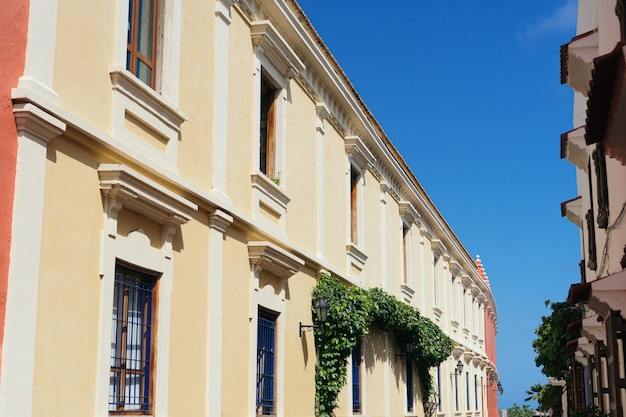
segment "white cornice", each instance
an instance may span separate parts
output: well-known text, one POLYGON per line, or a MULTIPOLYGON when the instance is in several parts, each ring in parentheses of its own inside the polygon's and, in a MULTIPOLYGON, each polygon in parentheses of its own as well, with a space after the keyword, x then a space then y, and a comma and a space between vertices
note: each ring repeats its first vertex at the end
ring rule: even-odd
POLYGON ((399 208, 399 212, 400 216, 404 218, 408 222, 411 224, 416 223, 420 218, 420 217, 417 211, 411 203, 407 201, 402 201, 398 203, 399 208))
POLYGON ((12 106, 18 134, 22 134, 26 133, 38 139, 47 144, 53 138, 65 132, 67 125, 60 120, 44 111, 33 104, 29 103, 17 103, 12 106))
POLYGON ((362 170, 368 170, 372 168, 375 159, 373 155, 369 150, 360 137, 356 136, 349 136, 344 139, 345 143, 345 150, 346 152, 362 170))
POLYGON ((281 278, 289 278, 299 271, 301 267, 305 265, 305 261, 289 253, 275 245, 266 241, 254 241, 248 243, 249 260, 251 265, 271 273, 281 278))
POLYGON ((183 224, 190 220, 193 212, 197 211, 197 205, 178 195, 122 164, 102 164, 97 168, 100 182, 100 189, 105 196, 121 201, 124 206, 145 215, 161 224, 183 224))
POLYGON ((267 20, 252 22, 250 30, 253 45, 260 50, 277 69, 282 75, 290 78, 298 76, 305 68, 304 64, 284 39, 278 32, 271 22, 267 20))

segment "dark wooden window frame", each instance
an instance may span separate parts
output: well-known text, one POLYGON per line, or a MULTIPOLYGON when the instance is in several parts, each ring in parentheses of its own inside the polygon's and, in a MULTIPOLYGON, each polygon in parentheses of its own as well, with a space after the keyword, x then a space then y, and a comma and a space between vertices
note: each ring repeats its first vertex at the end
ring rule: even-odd
POLYGON ((410 228, 406 223, 402 222, 402 238, 403 260, 403 281, 406 285, 408 282, 408 243, 410 228))
POLYGON ((350 236, 352 244, 358 245, 358 207, 359 187, 359 183, 361 179, 361 173, 351 164, 350 173, 350 236))
POLYGON ((276 158, 276 103, 279 90, 262 71, 261 76, 260 119, 260 127, 259 170, 268 177, 272 179, 276 177, 276 168, 275 164, 276 158))
POLYGON ((154 89, 156 84, 157 60, 157 49, 158 31, 159 23, 158 19, 159 13, 159 0, 129 0, 128 30, 127 37, 127 59, 126 66, 129 71, 139 78, 139 67, 138 62, 142 63, 150 69, 151 75, 149 82, 143 81, 154 89), (152 29, 152 43, 149 45, 151 57, 140 52, 140 26, 147 25, 149 28, 151 23, 152 29), (142 16, 141 4, 147 1, 153 2, 153 8, 151 16, 142 16), (145 17, 149 19, 147 22, 143 20, 145 17))

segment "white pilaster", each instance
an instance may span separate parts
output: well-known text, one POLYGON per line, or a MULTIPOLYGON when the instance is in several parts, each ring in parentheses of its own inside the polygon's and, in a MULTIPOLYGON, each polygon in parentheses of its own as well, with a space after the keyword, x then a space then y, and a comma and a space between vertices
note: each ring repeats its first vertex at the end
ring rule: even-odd
POLYGON ((381 284, 383 289, 387 291, 388 285, 388 264, 387 260, 388 256, 387 239, 387 229, 386 214, 387 202, 386 198, 389 185, 385 182, 380 183, 380 193, 381 191, 380 200, 381 203, 380 208, 380 228, 381 232, 380 236, 381 254, 381 284))
POLYGON ((56 104, 61 103, 58 95, 53 89, 54 64, 56 44, 58 0, 30 0, 29 11, 28 33, 26 51, 24 73, 19 79, 18 87, 31 90, 46 99, 56 104))
POLYGON ((13 213, 12 236, 8 282, 6 312, 0 385, 0 415, 18 417, 32 416, 32 406, 37 320, 38 291, 40 268, 46 156, 48 142, 65 131, 65 124, 32 104, 28 103, 14 104, 14 112, 18 135, 18 146, 13 213))
POLYGON ((206 405, 206 417, 217 417, 221 416, 222 357, 222 342, 223 320, 222 308, 223 266, 223 239, 226 228, 233 222, 233 217, 218 209, 213 212, 210 216, 209 262, 208 312, 207 323, 208 327, 207 334, 207 366, 206 382, 207 386, 206 405))
POLYGON ((229 67, 229 26, 231 22, 230 9, 233 0, 216 0, 215 5, 216 24, 215 39, 215 81, 214 110, 213 160, 212 185, 211 192, 222 198, 230 205, 231 200, 226 193, 226 187, 228 128, 228 111, 229 67))
POLYGON ((317 195, 317 256, 322 259, 325 259, 325 220, 324 177, 324 148, 325 120, 330 114, 324 103, 321 102, 316 104, 317 115, 316 138, 316 147, 317 195))

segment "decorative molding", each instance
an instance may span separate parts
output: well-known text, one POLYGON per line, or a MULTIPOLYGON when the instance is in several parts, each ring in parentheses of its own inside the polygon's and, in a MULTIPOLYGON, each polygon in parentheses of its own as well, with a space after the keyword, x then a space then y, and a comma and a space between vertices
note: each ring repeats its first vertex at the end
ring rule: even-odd
POLYGON ((330 113, 329 109, 327 107, 323 102, 320 101, 316 103, 317 123, 316 127, 317 131, 323 135, 325 134, 325 120, 329 117, 330 113))
POLYGON ((267 224, 277 228, 284 233, 286 225, 286 220, 287 206, 291 199, 280 186, 275 183, 267 176, 259 172, 251 174, 251 179, 253 203, 253 216, 267 224), (276 219, 272 219, 267 216, 263 215, 263 211, 270 211, 276 219))
POLYGON ((469 275, 465 274, 461 274, 461 281, 464 288, 464 289, 468 289, 471 286, 472 282, 471 278, 469 275))
POLYGON ((269 20, 263 20, 261 21, 255 21, 251 23, 251 38, 256 51, 260 50, 282 75, 290 78, 297 77, 305 68, 304 64, 280 34, 269 20))
POLYGON ((433 314, 436 321, 440 321, 443 314, 443 312, 440 308, 436 307, 433 307, 433 314))
POLYGON ((224 233, 227 228, 233 223, 233 217, 225 212, 219 209, 215 209, 212 213, 209 214, 209 224, 211 228, 216 230, 222 233, 224 233))
POLYGON ((168 170, 177 172, 178 143, 180 139, 181 126, 189 117, 178 109, 176 105, 168 101, 165 97, 146 85, 125 69, 120 67, 115 67, 110 70, 113 97, 112 104, 112 126, 111 135, 126 142, 127 145, 135 149, 140 153, 148 154, 151 158, 168 170), (128 123, 138 124, 137 129, 148 131, 149 138, 142 138, 128 129, 128 123), (155 146, 158 142, 163 142, 163 147, 155 146))
POLYGON ((101 164, 98 169, 100 188, 104 196, 122 202, 125 207, 138 212, 161 224, 181 225, 189 221, 193 213, 199 209, 197 205, 167 189, 122 164, 101 164))
POLYGON ((228 25, 231 23, 230 8, 234 5, 234 0, 216 0, 216 5, 215 14, 219 17, 228 25))
POLYGON ((464 272, 462 267, 456 260, 452 259, 449 262, 449 266, 451 274, 455 277, 462 275, 464 272))
POLYGON ((399 212, 400 216, 404 218, 409 224, 417 223, 420 217, 417 211, 411 203, 407 201, 402 201, 398 203, 399 208, 399 212))
POLYGON ((411 288, 408 284, 403 283, 402 285, 401 283, 401 292, 405 301, 410 304, 415 293, 415 290, 411 288))
POLYGON ((589 155, 587 151, 587 145, 585 139, 585 126, 581 126, 577 128, 561 134, 561 158, 566 158, 573 165, 585 172, 588 170, 588 165, 589 155))
POLYGON ((368 257, 365 253, 354 244, 350 243, 351 244, 346 245, 346 250, 348 261, 348 276, 361 279, 362 277, 354 275, 352 269, 353 266, 360 271, 363 271, 366 262, 368 257))
POLYGON ((348 155, 358 166, 360 170, 370 170, 373 166, 375 159, 373 155, 369 150, 360 137, 356 136, 349 136, 344 138, 345 144, 345 150, 348 155))
POLYGON ((12 106, 18 135, 28 137, 32 139, 36 139, 45 145, 51 140, 65 132, 66 128, 66 124, 60 120, 31 103, 16 103, 12 106))
POLYGON ((299 271, 305 264, 303 260, 289 253, 275 245, 266 241, 253 241, 248 243, 248 251, 250 264, 258 271, 263 270, 268 272, 280 278, 289 278, 299 271))
POLYGON ((437 256, 444 256, 449 253, 447 249, 441 240, 437 239, 432 239, 431 241, 431 245, 433 253, 437 256))

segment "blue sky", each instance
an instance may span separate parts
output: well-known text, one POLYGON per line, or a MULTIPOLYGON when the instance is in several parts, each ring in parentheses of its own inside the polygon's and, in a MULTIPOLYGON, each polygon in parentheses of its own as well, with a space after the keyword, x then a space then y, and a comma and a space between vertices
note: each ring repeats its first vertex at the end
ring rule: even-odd
POLYGON ((535 366, 532 340, 543 315, 549 314, 544 300, 564 301, 570 284, 579 280, 578 265, 580 258, 577 228, 560 216, 560 203, 576 196, 574 168, 559 157, 559 135, 572 128, 572 92, 566 85, 560 85, 559 47, 575 34, 576 0, 529 0, 518 2, 495 0, 439 2, 408 0, 389 2, 366 0, 299 0, 302 7, 366 103, 404 157, 438 208, 472 256, 480 255, 490 280, 499 315, 498 367, 504 389, 499 408, 524 404, 525 392, 532 384, 548 382, 535 366))

